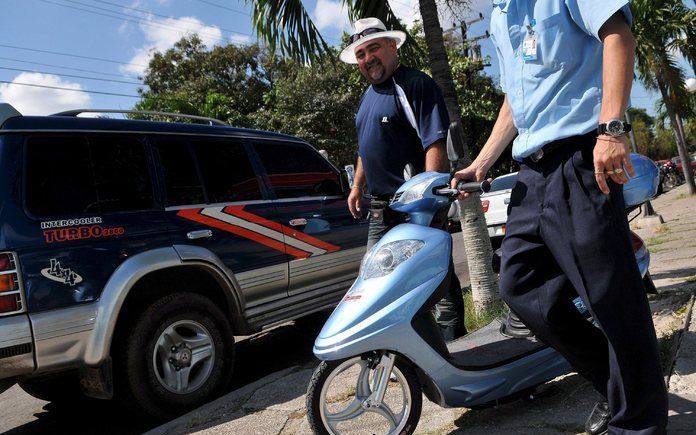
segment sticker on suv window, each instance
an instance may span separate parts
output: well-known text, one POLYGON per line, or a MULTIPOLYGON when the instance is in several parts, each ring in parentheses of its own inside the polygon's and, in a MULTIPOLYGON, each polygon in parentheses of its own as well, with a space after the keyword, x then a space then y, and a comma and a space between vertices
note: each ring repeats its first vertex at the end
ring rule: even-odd
POLYGON ((57 259, 50 259, 50 267, 41 270, 41 274, 48 279, 68 285, 72 286, 82 282, 83 278, 78 274, 69 268, 63 268, 57 259))

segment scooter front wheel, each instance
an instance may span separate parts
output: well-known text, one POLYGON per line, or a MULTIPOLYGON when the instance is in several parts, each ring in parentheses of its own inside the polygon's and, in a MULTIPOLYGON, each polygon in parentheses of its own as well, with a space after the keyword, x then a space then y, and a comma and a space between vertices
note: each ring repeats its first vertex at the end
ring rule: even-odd
POLYGON ((392 354, 376 352, 336 361, 324 361, 316 368, 309 385, 306 398, 307 417, 313 433, 324 435, 369 434, 411 435, 415 430, 420 416, 422 404, 422 388, 415 372, 409 364, 392 354))

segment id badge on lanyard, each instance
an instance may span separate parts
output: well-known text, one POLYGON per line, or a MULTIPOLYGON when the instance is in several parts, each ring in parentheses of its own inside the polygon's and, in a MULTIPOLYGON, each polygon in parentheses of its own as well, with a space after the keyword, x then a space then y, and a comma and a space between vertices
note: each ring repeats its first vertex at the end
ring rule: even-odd
POLYGON ((538 36, 533 27, 537 22, 533 19, 527 26, 527 33, 523 41, 521 52, 522 59, 526 62, 530 61, 534 61, 538 59, 537 52, 538 36))

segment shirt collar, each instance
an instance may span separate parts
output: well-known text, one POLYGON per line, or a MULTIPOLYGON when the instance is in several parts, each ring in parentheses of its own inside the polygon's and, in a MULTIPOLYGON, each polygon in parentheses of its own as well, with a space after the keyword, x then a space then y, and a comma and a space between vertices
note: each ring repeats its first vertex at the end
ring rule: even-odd
POLYGON ((511 0, 492 0, 493 6, 494 8, 497 7, 501 10, 502 13, 507 13, 507 10, 511 0))

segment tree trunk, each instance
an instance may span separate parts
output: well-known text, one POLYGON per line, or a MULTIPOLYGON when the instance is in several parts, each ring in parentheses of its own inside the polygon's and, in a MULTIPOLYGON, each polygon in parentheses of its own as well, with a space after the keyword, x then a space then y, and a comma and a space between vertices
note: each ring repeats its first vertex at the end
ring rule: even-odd
POLYGON ((690 157, 688 153, 688 146, 682 120, 679 114, 675 112, 676 129, 681 139, 683 146, 678 148, 679 153, 682 164, 682 168, 685 179, 689 187, 691 195, 696 194, 696 185, 694 181, 694 175, 690 157))
POLYGON ((682 169, 684 173, 686 182, 689 187, 689 193, 692 195, 696 195, 696 186, 694 182, 693 175, 690 165, 690 160, 686 145, 684 136, 682 134, 680 118, 674 109, 666 86, 658 76, 657 81, 662 97, 665 104, 665 108, 669 116, 672 129, 674 130, 679 155, 682 162, 682 169))
MULTIPOLYGON (((493 271, 491 263, 492 249, 488 235, 487 228, 479 196, 475 194, 460 202, 462 233, 469 266, 470 277, 475 310, 477 314, 498 305, 500 300, 497 277, 493 271)), ((457 121, 462 126, 461 115, 452 75, 444 45, 442 29, 438 18, 435 0, 420 0, 420 10, 422 18, 429 59, 434 79, 442 91, 451 122, 457 121)), ((467 167, 471 162, 470 153, 466 145, 462 144, 465 154, 460 163, 467 167)))

